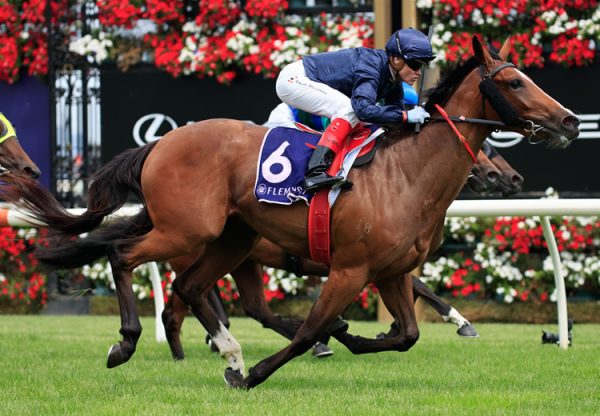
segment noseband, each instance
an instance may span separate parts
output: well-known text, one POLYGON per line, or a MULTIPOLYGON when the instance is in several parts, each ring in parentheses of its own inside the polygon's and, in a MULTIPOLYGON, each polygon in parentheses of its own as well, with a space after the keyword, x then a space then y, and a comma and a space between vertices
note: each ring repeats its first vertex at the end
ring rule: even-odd
POLYGON ((492 107, 503 121, 503 126, 514 126, 522 129, 528 134, 527 138, 530 143, 539 143, 532 140, 538 132, 544 128, 542 125, 537 125, 531 120, 526 120, 520 117, 514 108, 506 98, 502 95, 493 79, 499 73, 504 69, 509 68, 517 68, 512 62, 506 62, 497 66, 490 72, 486 74, 484 65, 480 65, 479 69, 482 79, 479 85, 479 88, 482 94, 482 112, 485 117, 485 100, 487 99, 492 107))
MULTIPOLYGON (((487 125, 492 127, 496 131, 511 126, 519 128, 525 131, 528 142, 532 144, 540 143, 540 141, 533 141, 538 132, 545 128, 544 126, 536 124, 531 120, 526 120, 520 117, 515 109, 501 93, 493 79, 498 73, 507 68, 516 68, 515 64, 508 62, 504 62, 496 67, 488 73, 484 65, 479 65, 479 71, 482 79, 479 84, 479 88, 482 94, 482 113, 485 118, 485 100, 487 99, 494 110, 500 117, 502 121, 491 120, 483 118, 471 118, 463 116, 449 116, 438 109, 442 117, 440 118, 432 118, 431 121, 447 121, 451 126, 453 122, 487 125)), ((439 107, 436 103, 435 107, 439 107)))

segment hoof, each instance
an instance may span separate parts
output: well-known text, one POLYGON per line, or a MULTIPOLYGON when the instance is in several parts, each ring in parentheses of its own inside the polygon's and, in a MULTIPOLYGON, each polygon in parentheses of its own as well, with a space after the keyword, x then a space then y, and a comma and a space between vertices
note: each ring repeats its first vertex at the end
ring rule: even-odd
POLYGON ((109 350, 107 360, 107 368, 113 368, 124 363, 128 361, 131 355, 126 354, 121 347, 120 344, 114 344, 109 350))
POLYGON ((239 370, 234 370, 228 366, 225 371, 224 375, 224 379, 227 385, 232 388, 246 389, 247 387, 244 381, 244 378, 239 370))
POLYGON ((467 324, 457 329, 457 333, 458 335, 463 337, 474 338, 479 337, 478 333, 472 325, 468 324, 467 324))

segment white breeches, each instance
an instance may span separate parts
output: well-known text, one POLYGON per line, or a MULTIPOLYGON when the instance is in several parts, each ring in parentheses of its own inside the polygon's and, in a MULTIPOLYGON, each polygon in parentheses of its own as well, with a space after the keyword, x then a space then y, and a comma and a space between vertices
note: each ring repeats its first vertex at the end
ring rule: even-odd
POLYGON ((285 66, 277 78, 276 85, 276 90, 279 97, 283 102, 293 107, 300 109, 309 113, 327 117, 331 119, 341 118, 349 122, 353 127, 357 125, 359 121, 352 107, 350 98, 325 84, 310 80, 306 75, 302 61, 301 60, 285 66))

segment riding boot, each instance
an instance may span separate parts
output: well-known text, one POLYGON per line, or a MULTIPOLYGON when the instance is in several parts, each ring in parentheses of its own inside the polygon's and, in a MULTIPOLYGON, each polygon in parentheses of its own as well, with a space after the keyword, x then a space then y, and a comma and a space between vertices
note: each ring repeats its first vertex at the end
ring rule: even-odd
POLYGON ((326 172, 342 145, 345 139, 352 129, 350 123, 344 119, 336 118, 331 123, 324 132, 309 160, 307 172, 305 179, 305 192, 311 193, 321 188, 335 185, 342 182, 344 178, 340 176, 331 176, 326 172))

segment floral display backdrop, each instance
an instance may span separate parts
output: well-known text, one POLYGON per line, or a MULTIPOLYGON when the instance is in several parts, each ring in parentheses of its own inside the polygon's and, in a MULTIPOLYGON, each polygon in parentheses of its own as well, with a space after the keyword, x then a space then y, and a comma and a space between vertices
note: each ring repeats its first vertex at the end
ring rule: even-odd
MULTIPOLYGON (((539 217, 503 217, 486 219, 472 218, 447 218, 445 226, 446 244, 460 246, 460 250, 452 250, 452 254, 439 256, 425 263, 422 272, 422 279, 438 293, 444 293, 451 297, 460 297, 482 299, 493 299, 508 303, 519 301, 535 301, 539 302, 556 301, 556 293, 552 261, 548 251, 539 217)), ((568 295, 596 299, 600 298, 600 220, 595 217, 561 217, 552 219, 551 224, 561 258, 563 274, 568 295)), ((549 197, 556 197, 554 190, 548 189, 549 197)))
MULTIPOLYGON (((188 75, 215 77, 219 82, 229 84, 239 73, 248 72, 274 78, 282 66, 307 54, 358 46, 373 47, 373 17, 372 13, 322 14, 314 16, 287 15, 288 4, 287 0, 249 0, 243 3, 235 0, 199 0, 195 11, 186 10, 182 0, 96 0, 98 20, 91 27, 91 33, 82 36, 80 21, 71 22, 68 50, 96 64, 113 60, 124 70, 141 61, 151 63, 175 76, 188 75)), ((439 66, 445 66, 469 55, 471 34, 480 33, 497 47, 510 33, 513 62, 524 67, 541 67, 548 62, 571 66, 589 65, 597 58, 600 34, 600 9, 596 0, 418 0, 416 4, 424 22, 433 22, 434 31, 433 42, 439 66)), ((0 80, 13 83, 21 73, 43 76, 47 73, 46 0, 0 0, 0 80)), ((74 0, 51 1, 54 20, 60 11, 81 4, 74 0)))
MULTIPOLYGON (((241 72, 260 74, 266 77, 274 77, 282 66, 307 54, 359 46, 373 47, 373 14, 321 14, 314 16, 285 16, 288 5, 287 0, 248 0, 243 3, 233 0, 199 0, 197 12, 184 11, 184 2, 179 0, 97 0, 96 4, 98 17, 89 34, 81 35, 81 22, 75 21, 70 22, 69 50, 74 54, 86 57, 90 63, 98 64, 113 59, 123 70, 140 61, 149 62, 174 76, 189 75, 214 77, 220 82, 228 84, 241 72)), ((0 80, 12 83, 17 80, 21 70, 31 75, 45 75, 47 71, 45 0, 0 0, 0 80)), ((69 7, 81 7, 73 0, 50 3, 56 11, 69 7)))
POLYGON ((8 227, 0 227, 0 311, 8 305, 15 306, 22 306, 24 311, 37 312, 45 305, 47 300, 46 281, 46 275, 39 267, 38 261, 33 255, 31 250, 40 237, 39 232, 34 229, 15 229, 8 227))
POLYGON ((470 56, 471 36, 476 33, 483 35, 498 48, 508 35, 511 35, 511 57, 515 64, 524 67, 541 67, 548 61, 569 67, 587 65, 593 62, 600 47, 600 10, 597 0, 417 0, 417 9, 433 23, 434 31, 432 43, 438 58, 437 62, 442 66, 470 56))

